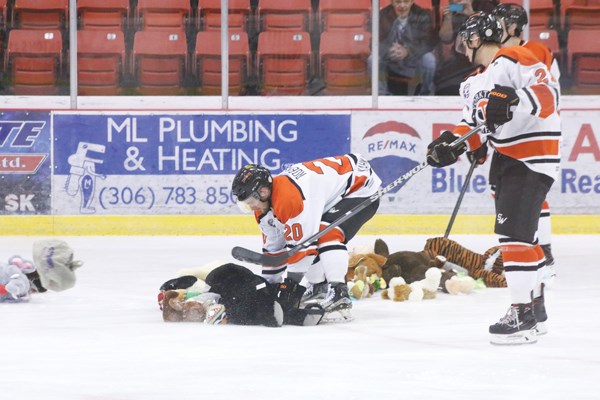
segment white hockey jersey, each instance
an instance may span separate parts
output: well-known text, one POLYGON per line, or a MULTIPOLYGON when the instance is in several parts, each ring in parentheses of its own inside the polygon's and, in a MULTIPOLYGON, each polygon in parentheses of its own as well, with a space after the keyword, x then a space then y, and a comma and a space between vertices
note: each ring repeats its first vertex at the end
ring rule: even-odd
POLYGON ((529 50, 523 46, 515 46, 500 49, 489 66, 474 73, 461 84, 460 93, 464 103, 462 120, 453 130, 454 134, 463 135, 474 127, 485 122, 485 115, 489 94, 496 84, 514 88, 520 100, 519 105, 514 109, 512 120, 497 128, 495 134, 485 129, 468 140, 469 149, 473 150, 480 146, 487 136, 492 147, 500 153, 523 162, 534 171, 545 174, 556 179, 559 171, 560 161, 561 127, 559 112, 560 87, 546 66, 529 50))
MULTIPOLYGON (((363 157, 357 154, 348 154, 341 156, 329 157, 292 165, 281 174, 273 178, 271 201, 271 208, 265 215, 255 211, 255 216, 263 234, 263 251, 267 253, 276 253, 293 247, 318 232, 321 228, 322 215, 344 198, 365 198, 377 193, 381 184, 380 178, 375 174, 370 165, 363 157)), ((296 254, 288 260, 288 264, 297 263, 308 255, 317 255, 317 243, 296 254)), ((280 275, 287 266, 283 265, 278 267, 263 267, 263 276, 269 280, 269 275, 280 275)), ((325 235, 319 242, 344 237, 340 230, 335 230, 325 235)))

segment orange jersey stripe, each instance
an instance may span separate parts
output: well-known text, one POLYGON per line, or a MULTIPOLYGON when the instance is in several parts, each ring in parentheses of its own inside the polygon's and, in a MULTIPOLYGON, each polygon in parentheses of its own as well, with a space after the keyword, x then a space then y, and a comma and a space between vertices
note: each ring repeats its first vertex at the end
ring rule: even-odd
POLYGON ((304 250, 299 252, 295 254, 287 260, 288 265, 289 264, 293 264, 298 262, 307 256, 314 256, 318 255, 318 251, 315 249, 307 249, 309 250, 304 250))
MULTIPOLYGON (((335 241, 342 243, 344 242, 345 238, 345 237, 342 230, 338 227, 327 233, 317 240, 319 244, 335 241)), ((325 225, 321 225, 319 230, 323 230, 326 226, 325 225)))
POLYGON ((286 176, 277 176, 273 178, 272 193, 271 201, 274 215, 283 223, 287 222, 288 220, 297 216, 304 210, 303 196, 298 187, 293 184, 286 176))
POLYGON ((507 146, 496 146, 497 150, 501 153, 513 158, 518 159, 546 156, 558 156, 559 152, 559 141, 551 139, 542 139, 538 140, 533 140, 522 142, 507 146))
POLYGON ((522 46, 530 50, 536 57, 540 61, 545 64, 550 72, 552 64, 554 58, 548 47, 538 42, 527 41, 522 46))
POLYGON ((522 65, 527 66, 531 66, 536 64, 540 62, 536 55, 528 49, 523 46, 513 46, 500 49, 496 54, 492 62, 499 58, 503 56, 516 61, 522 65))
MULTIPOLYGON (((469 150, 474 150, 480 147, 481 147, 482 144, 480 136, 476 134, 468 138, 467 141, 469 148, 469 150)), ((457 125, 452 131, 452 133, 457 134, 461 136, 463 136, 471 130, 470 126, 464 125, 457 125)))
POLYGON ((367 177, 365 176, 357 176, 354 183, 350 189, 347 194, 350 194, 364 187, 367 177))
POLYGON ((545 85, 532 85, 531 88, 538 100, 540 104, 539 116, 542 118, 546 118, 554 113, 555 109, 555 102, 554 97, 550 89, 545 85))

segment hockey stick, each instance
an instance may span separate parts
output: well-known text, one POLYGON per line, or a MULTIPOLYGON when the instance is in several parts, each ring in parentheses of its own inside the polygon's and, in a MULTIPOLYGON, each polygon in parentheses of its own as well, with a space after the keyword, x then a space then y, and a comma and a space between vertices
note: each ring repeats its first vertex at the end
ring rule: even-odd
POLYGON ((470 168, 466 176, 460 193, 455 206, 447 227, 443 238, 448 238, 450 232, 457 215, 459 209, 471 178, 475 168, 477 165, 477 161, 478 160, 474 159, 470 166, 470 168))
MULTIPOLYGON (((283 264, 292 256, 300 251, 309 247, 317 240, 324 235, 331 231, 344 222, 373 203, 392 190, 405 183, 416 174, 427 167, 428 163, 424 161, 400 177, 383 188, 375 194, 366 199, 347 212, 329 225, 295 246, 289 250, 281 252, 277 254, 268 254, 260 253, 241 247, 237 246, 232 249, 232 256, 238 260, 255 264, 267 266, 277 266, 283 264)), ((464 135, 452 142, 451 146, 456 147, 464 142, 471 136, 481 130, 485 125, 483 124, 476 127, 464 135)))

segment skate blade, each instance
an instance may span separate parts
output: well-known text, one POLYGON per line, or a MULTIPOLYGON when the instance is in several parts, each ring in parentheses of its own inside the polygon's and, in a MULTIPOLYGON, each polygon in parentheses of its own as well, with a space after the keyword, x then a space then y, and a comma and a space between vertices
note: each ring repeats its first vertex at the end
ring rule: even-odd
POLYGON ((536 330, 536 335, 539 336, 544 335, 548 333, 548 330, 545 324, 545 322, 537 322, 535 330, 536 330))
POLYGON ((342 323, 351 322, 354 318, 351 313, 351 309, 342 309, 338 310, 332 311, 325 313, 320 323, 342 323))
POLYGON ((514 345, 533 344, 537 342, 536 328, 525 331, 521 331, 516 333, 510 334, 492 334, 492 338, 490 339, 490 343, 494 345, 514 345))

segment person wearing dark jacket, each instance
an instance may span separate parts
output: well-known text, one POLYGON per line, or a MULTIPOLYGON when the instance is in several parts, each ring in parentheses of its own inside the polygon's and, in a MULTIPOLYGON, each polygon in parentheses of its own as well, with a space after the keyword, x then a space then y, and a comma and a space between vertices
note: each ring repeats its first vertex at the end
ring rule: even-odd
POLYGON ((408 94, 408 83, 419 71, 421 75, 421 81, 420 90, 415 94, 424 95, 433 94, 433 81, 436 65, 436 60, 432 50, 435 45, 435 36, 430 12, 414 4, 412 0, 392 0, 392 4, 380 10, 380 58, 379 62, 380 74, 380 94, 392 94, 399 95, 408 94))

